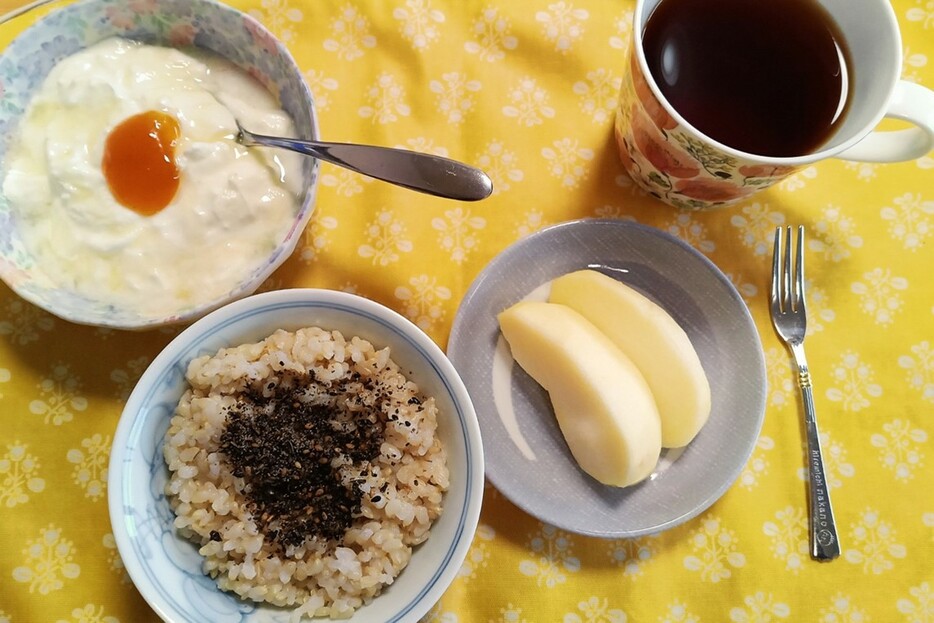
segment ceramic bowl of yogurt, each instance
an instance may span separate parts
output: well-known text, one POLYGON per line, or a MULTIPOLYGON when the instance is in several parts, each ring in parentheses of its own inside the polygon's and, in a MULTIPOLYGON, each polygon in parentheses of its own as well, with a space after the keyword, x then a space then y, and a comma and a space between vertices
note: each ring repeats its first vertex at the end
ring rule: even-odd
POLYGON ((252 293, 293 252, 313 211, 318 166, 314 160, 271 149, 241 147, 236 140, 236 122, 256 131, 313 140, 319 136, 312 95, 289 51, 256 20, 232 8, 209 0, 84 0, 49 13, 12 41, 0 56, 0 178, 0 276, 21 298, 74 323, 125 329, 141 329, 189 322, 224 304, 252 293))

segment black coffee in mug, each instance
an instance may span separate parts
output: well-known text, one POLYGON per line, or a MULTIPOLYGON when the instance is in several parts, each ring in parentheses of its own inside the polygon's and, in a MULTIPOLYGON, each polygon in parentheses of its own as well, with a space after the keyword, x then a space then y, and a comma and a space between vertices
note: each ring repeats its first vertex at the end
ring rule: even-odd
POLYGON ((662 0, 647 20, 643 35, 643 46, 649 69, 666 100, 695 128, 719 142, 743 152, 772 157, 797 157, 817 150, 831 136, 845 114, 848 91, 848 52, 837 24, 815 0, 662 0))

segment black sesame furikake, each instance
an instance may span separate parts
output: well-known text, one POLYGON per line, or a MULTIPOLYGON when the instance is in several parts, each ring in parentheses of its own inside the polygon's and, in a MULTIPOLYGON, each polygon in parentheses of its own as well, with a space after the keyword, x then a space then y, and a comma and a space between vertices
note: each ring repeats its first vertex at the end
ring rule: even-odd
MULTIPOLYGON (((287 373, 262 388, 248 388, 228 410, 220 445, 234 476, 245 480, 244 493, 257 524, 267 540, 282 547, 301 545, 308 538, 316 537, 330 541, 339 541, 361 511, 362 493, 359 478, 347 478, 341 465, 351 461, 354 473, 365 473, 379 453, 384 436, 384 417, 379 408, 380 389, 377 382, 355 375, 349 381, 376 395, 375 404, 368 405, 358 399, 350 409, 342 399, 310 401, 306 387, 314 382, 310 376, 287 373)), ((340 398, 343 392, 339 386, 327 391, 330 397, 340 398)))

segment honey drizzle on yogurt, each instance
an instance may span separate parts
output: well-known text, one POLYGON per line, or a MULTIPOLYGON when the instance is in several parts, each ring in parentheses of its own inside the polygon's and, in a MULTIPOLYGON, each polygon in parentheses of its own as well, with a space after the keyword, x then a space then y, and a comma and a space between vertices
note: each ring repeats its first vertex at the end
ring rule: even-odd
POLYGON ((173 199, 179 186, 179 172, 175 157, 175 147, 180 135, 179 123, 173 116, 157 111, 148 111, 127 118, 111 130, 106 139, 102 164, 103 173, 112 194, 120 204, 144 216, 150 216, 164 209, 173 199))

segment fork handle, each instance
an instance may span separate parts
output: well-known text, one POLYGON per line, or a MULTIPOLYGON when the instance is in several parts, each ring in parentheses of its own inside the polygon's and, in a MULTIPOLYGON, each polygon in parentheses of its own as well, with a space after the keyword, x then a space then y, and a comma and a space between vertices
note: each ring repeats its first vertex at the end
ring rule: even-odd
POLYGON ((803 346, 792 347, 798 375, 798 384, 802 394, 804 409, 804 415, 807 450, 809 519, 809 538, 812 558, 821 561, 828 561, 838 557, 840 553, 839 541, 829 493, 829 488, 826 480, 824 466, 808 365, 804 356, 803 346))

